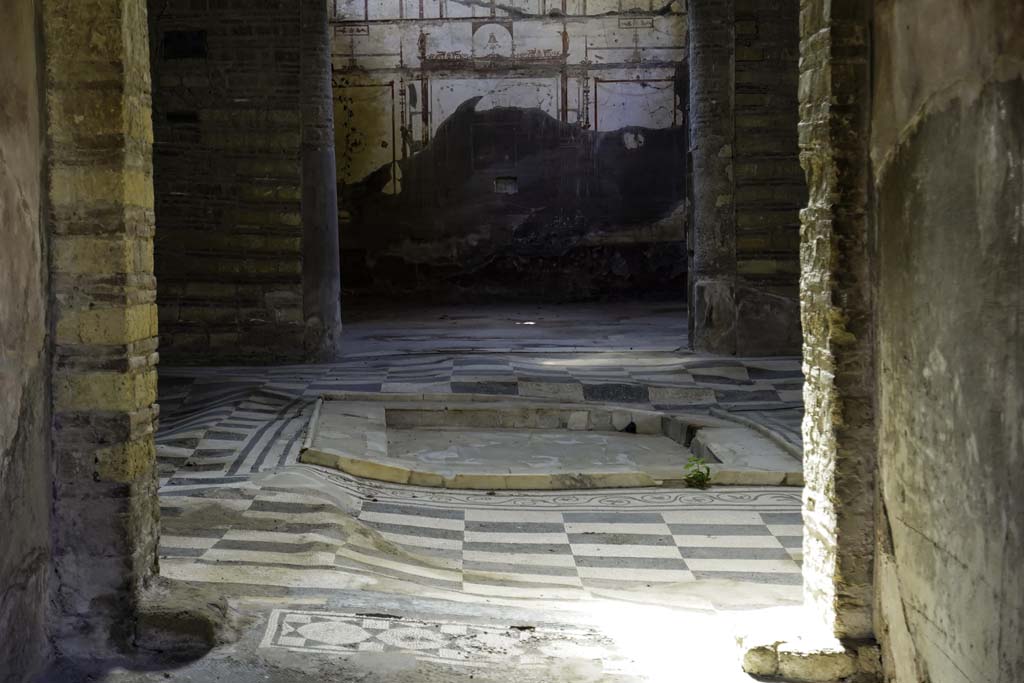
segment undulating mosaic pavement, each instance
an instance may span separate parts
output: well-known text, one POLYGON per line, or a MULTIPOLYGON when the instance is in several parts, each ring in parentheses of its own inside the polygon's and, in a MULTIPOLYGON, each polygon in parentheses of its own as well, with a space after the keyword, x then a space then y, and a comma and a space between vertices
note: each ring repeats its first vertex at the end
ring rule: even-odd
POLYGON ((472 491, 449 491, 373 483, 303 465, 288 467, 286 474, 231 484, 177 484, 163 489, 162 573, 176 579, 245 585, 256 596, 267 586, 326 589, 352 586, 340 574, 476 595, 515 598, 579 599, 606 590, 715 579, 798 585, 801 534, 799 489, 726 487, 707 491, 659 489, 541 493, 520 492, 497 495, 472 491), (205 514, 214 503, 226 512, 215 517, 205 514))
POLYGON ((632 353, 550 354, 377 356, 337 364, 257 368, 161 368, 160 382, 161 424, 157 439, 164 483, 170 478, 243 476, 286 464, 298 452, 307 412, 315 398, 329 392, 360 392, 503 395, 580 402, 603 402, 692 411, 725 411, 768 427, 791 443, 799 444, 799 423, 802 417, 802 377, 799 359, 720 359, 660 352, 648 354, 632 353))
POLYGON ((717 360, 660 353, 543 356, 384 356, 331 365, 238 369, 162 369, 161 381, 162 420, 158 438, 163 516, 162 573, 195 581, 324 589, 349 584, 338 575, 412 584, 479 596, 571 598, 632 586, 725 579, 792 585, 799 584, 800 520, 799 489, 726 487, 704 492, 680 489, 516 493, 442 491, 372 482, 296 462, 314 400, 324 392, 361 391, 530 395, 675 409, 736 412, 790 440, 797 434, 799 366, 795 359, 717 360), (232 513, 228 519, 208 519, 201 511, 213 502, 232 513), (274 483, 285 472, 292 480, 274 483))
MULTIPOLYGON (((717 615, 754 606, 794 604, 799 601, 801 548, 800 489, 789 487, 644 488, 559 491, 502 491, 425 488, 366 480, 298 461, 314 405, 321 396, 357 392, 400 394, 468 401, 482 395, 500 399, 611 405, 726 418, 798 449, 802 378, 798 358, 718 359, 678 351, 652 315, 639 333, 570 318, 567 334, 500 327, 473 352, 459 325, 442 334, 451 321, 441 316, 429 334, 381 324, 355 333, 344 363, 260 368, 160 368, 161 423, 157 437, 162 510, 161 575, 215 589, 257 620, 235 652, 259 651, 261 659, 322 666, 342 655, 350 665, 365 656, 399 656, 445 671, 465 668, 481 680, 502 670, 515 671, 512 680, 554 680, 658 680, 634 670, 674 648, 650 647, 661 633, 690 627, 695 649, 729 640, 717 615), (604 329, 603 350, 577 342, 582 329, 604 329), (672 625, 662 629, 650 621, 659 609, 672 625)), ((196 670, 206 677, 220 665, 213 660, 196 670)))

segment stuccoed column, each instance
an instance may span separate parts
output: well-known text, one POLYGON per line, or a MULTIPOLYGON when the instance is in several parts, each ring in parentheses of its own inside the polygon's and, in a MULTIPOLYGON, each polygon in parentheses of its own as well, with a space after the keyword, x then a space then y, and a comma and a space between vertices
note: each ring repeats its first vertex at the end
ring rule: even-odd
POLYGON ((737 319, 736 292, 736 231, 733 157, 734 153, 734 71, 735 15, 734 0, 697 0, 689 4, 689 60, 690 64, 689 127, 693 184, 692 265, 690 277, 690 343, 693 350, 733 355, 736 351, 737 319))
POLYGON ((148 35, 145 0, 44 0, 47 130, 48 228, 52 236, 50 260, 55 322, 55 341, 52 373, 54 424, 52 447, 55 462, 53 575, 55 580, 53 642, 66 653, 93 656, 124 646, 132 636, 135 610, 141 589, 156 570, 159 521, 153 432, 156 415, 157 316, 153 270, 153 230, 152 134, 148 35))
POLYGON ((340 296, 340 264, 336 172, 335 161, 331 54, 327 5, 323 0, 300 0, 301 41, 302 187, 303 257, 303 308, 305 323, 305 353, 307 360, 316 361, 332 360, 338 353, 341 331, 340 296))

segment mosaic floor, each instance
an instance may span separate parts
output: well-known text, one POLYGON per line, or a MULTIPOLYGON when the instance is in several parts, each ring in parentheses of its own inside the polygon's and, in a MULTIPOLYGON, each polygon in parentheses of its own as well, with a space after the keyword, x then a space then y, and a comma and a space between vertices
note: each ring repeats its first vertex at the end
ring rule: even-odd
POLYGON ((279 609, 272 612, 261 647, 320 653, 416 652, 419 660, 466 667, 508 666, 518 669, 542 666, 552 657, 564 656, 570 652, 574 655, 606 656, 613 647, 611 642, 590 630, 515 626, 501 627, 454 621, 426 621, 389 615, 368 616, 362 614, 325 611, 302 611, 279 609))
POLYGON ((616 403, 693 411, 723 410, 766 424, 783 439, 798 445, 801 408, 802 378, 799 359, 711 359, 697 355, 659 353, 634 353, 459 355, 380 356, 327 365, 260 368, 161 368, 160 381, 161 424, 157 439, 162 480, 243 476, 283 465, 296 454, 312 402, 325 392, 351 391, 456 394, 472 393, 551 398, 568 401, 616 403))
MULTIPOLYGON (((343 363, 267 368, 160 368, 161 422, 157 437, 162 519, 160 572, 169 578, 210 585, 253 619, 242 643, 173 674, 184 681, 239 678, 239 671, 276 672, 280 681, 322 680, 344 669, 360 680, 417 681, 676 681, 678 633, 686 633, 687 659, 721 667, 700 680, 747 681, 728 657, 703 657, 710 648, 729 648, 733 610, 798 603, 800 596, 800 488, 720 487, 704 491, 670 488, 579 491, 458 491, 373 482, 297 461, 315 400, 329 392, 407 392, 469 398, 474 394, 607 404, 724 416, 798 449, 802 382, 799 359, 719 359, 682 352, 670 345, 681 331, 648 315, 639 330, 584 312, 561 327, 543 311, 531 311, 536 321, 507 316, 503 322, 546 322, 544 331, 494 324, 478 348, 462 337, 464 321, 439 318, 427 332, 409 330, 388 319, 349 332, 349 354, 343 363), (577 335, 601 333, 593 344, 577 335)), ((126 683, 151 680, 140 674, 123 678, 126 683)))
MULTIPOLYGON (((468 387, 452 380, 463 358, 388 357, 349 364, 261 369, 164 369, 161 379, 162 423, 158 436, 164 518, 163 569, 180 578, 246 584, 267 582, 304 588, 332 585, 338 572, 420 584, 468 594, 513 597, 582 597, 594 589, 621 588, 628 584, 670 583, 719 578, 792 585, 799 584, 799 489, 723 489, 698 493, 683 489, 608 491, 593 495, 570 493, 491 495, 487 492, 449 492, 370 483, 296 462, 314 399, 324 391, 394 389, 451 393, 468 387), (346 493, 346 512, 305 487, 277 487, 264 483, 267 474, 299 471, 346 493), (210 524, 201 517, 183 526, 175 518, 192 520, 189 511, 216 501, 235 513, 228 524, 210 524), (342 517, 353 514, 364 527, 346 529, 342 517), (391 382, 398 372, 420 382, 391 382)), ((719 398, 733 398, 738 391, 774 396, 774 402, 757 400, 748 415, 767 415, 786 427, 785 415, 798 411, 781 399, 779 385, 793 385, 796 360, 710 362, 693 358, 631 356, 631 364, 612 364, 602 355, 589 364, 578 358, 508 360, 508 366, 559 376, 557 381, 528 380, 540 385, 573 386, 585 392, 594 376, 617 377, 616 387, 630 386, 629 396, 638 398, 684 386, 702 388, 717 399, 711 406, 679 404, 687 409, 727 409, 719 398), (637 377, 661 376, 662 386, 650 386, 637 377)), ((472 392, 486 392, 493 377, 471 385, 472 392)))
POLYGON ((252 585, 309 588, 349 587, 338 573, 476 595, 515 598, 581 599, 605 589, 626 590, 632 586, 714 580, 799 585, 801 534, 799 489, 730 487, 707 491, 638 489, 594 492, 518 492, 499 495, 470 491, 448 491, 372 483, 309 466, 297 465, 285 469, 286 480, 228 484, 170 486, 163 489, 162 573, 173 578, 252 585), (213 503, 229 511, 215 520, 208 512, 213 503))

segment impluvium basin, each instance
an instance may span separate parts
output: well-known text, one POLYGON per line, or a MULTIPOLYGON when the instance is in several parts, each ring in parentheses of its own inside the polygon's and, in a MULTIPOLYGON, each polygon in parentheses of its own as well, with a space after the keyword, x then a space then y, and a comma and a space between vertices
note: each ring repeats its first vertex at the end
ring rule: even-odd
POLYGON ((433 398, 420 395, 367 394, 323 397, 317 403, 300 458, 303 463, 331 467, 359 477, 402 484, 459 489, 567 489, 641 487, 682 484, 688 460, 695 454, 710 466, 713 484, 772 485, 802 485, 802 464, 769 439, 751 429, 720 418, 603 405, 538 402, 515 400, 433 398))

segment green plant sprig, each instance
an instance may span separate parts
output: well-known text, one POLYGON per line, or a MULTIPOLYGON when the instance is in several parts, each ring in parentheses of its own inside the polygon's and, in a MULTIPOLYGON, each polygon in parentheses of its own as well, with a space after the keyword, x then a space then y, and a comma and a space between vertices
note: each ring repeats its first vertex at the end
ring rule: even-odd
POLYGON ((694 455, 689 458, 686 467, 686 473, 683 479, 686 486, 692 488, 705 489, 709 487, 711 478, 710 468, 707 465, 699 456, 694 455))

